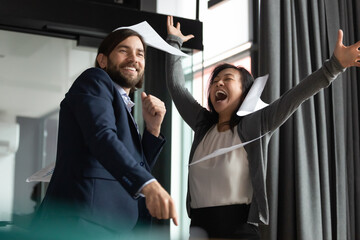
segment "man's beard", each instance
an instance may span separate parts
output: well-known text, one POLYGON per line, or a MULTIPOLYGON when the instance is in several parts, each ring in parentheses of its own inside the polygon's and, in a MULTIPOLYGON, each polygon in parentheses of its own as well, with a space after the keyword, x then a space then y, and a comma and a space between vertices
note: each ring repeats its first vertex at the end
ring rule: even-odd
POLYGON ((137 77, 129 77, 125 76, 121 73, 120 68, 124 66, 122 65, 118 66, 114 64, 110 61, 107 68, 105 70, 108 74, 112 80, 120 86, 126 88, 130 88, 133 92, 136 88, 140 88, 142 87, 143 77, 144 71, 139 71, 137 77))

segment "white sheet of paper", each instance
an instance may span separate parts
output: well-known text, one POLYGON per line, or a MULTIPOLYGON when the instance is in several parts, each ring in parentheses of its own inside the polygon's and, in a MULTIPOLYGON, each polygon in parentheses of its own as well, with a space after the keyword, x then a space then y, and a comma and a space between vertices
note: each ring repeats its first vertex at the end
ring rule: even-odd
POLYGON ((144 21, 140 23, 135 25, 124 27, 120 27, 115 29, 114 31, 122 29, 130 29, 137 32, 138 33, 142 36, 147 45, 169 53, 174 55, 183 56, 189 56, 178 49, 173 47, 170 45, 164 40, 158 34, 146 21, 144 21))
POLYGON ((38 171, 26 179, 26 182, 50 182, 51 177, 54 170, 55 164, 55 162, 54 162, 43 168, 38 171))
POLYGON ((251 113, 261 109, 267 106, 269 104, 264 103, 260 98, 266 83, 269 75, 268 74, 263 76, 262 76, 255 79, 253 84, 246 97, 238 110, 237 115, 240 116, 244 116, 251 113))
POLYGON ((195 164, 197 164, 204 161, 218 156, 229 152, 244 146, 261 138, 266 135, 266 133, 262 135, 261 136, 251 140, 244 143, 239 144, 235 145, 225 148, 221 148, 216 150, 212 153, 205 156, 200 159, 196 160, 189 164, 189 166, 191 166, 195 164))

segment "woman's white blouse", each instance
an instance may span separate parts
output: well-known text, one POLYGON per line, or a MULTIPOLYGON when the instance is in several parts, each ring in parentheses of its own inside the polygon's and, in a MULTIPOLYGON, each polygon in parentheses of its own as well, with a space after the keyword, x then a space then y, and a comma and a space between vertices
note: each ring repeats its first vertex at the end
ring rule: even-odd
MULTIPOLYGON (((237 204, 248 204, 252 201, 253 190, 249 173, 249 167, 246 150, 242 147, 227 153, 190 166, 189 171, 189 188, 191 199, 190 203, 192 208, 198 208, 237 204)), ((235 129, 233 133, 230 129, 224 132, 219 132, 215 124, 207 133, 200 143, 195 151, 192 161, 193 162, 221 148, 233 146, 242 143, 235 129)))

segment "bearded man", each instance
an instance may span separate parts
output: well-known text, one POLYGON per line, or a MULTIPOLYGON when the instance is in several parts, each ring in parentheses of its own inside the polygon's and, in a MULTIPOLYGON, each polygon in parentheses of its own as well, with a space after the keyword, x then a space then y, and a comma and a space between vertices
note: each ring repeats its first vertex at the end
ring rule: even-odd
POLYGON ((146 224, 150 223, 152 216, 162 220, 171 218, 177 226, 177 215, 172 198, 155 179, 150 172, 165 142, 160 130, 166 110, 163 102, 154 96, 141 93, 143 119, 146 126, 142 136, 138 132, 137 126, 131 114, 131 108, 134 104, 129 97, 129 93, 142 87, 145 64, 145 57, 146 45, 141 35, 131 29, 122 29, 110 33, 102 42, 98 50, 95 67, 86 70, 76 79, 60 105, 57 155, 55 168, 44 199, 37 213, 35 226, 44 226, 52 231, 73 231, 75 235, 100 236, 115 236, 127 234, 132 231, 139 223, 146 224))

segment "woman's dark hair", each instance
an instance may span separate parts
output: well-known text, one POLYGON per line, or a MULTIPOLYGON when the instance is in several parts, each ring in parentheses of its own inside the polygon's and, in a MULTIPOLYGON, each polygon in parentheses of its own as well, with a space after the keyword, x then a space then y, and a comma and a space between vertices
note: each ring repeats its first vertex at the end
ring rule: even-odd
MULTIPOLYGON (((146 44, 144 40, 140 34, 130 29, 121 29, 110 33, 101 43, 98 49, 97 56, 101 53, 108 57, 110 54, 119 43, 131 36, 138 36, 141 41, 143 45, 144 49, 144 54, 146 51, 146 44)), ((95 67, 101 68, 97 61, 96 59, 95 62, 95 67)))
MULTIPOLYGON (((218 122, 219 115, 218 114, 215 110, 210 98, 210 88, 213 83, 215 78, 222 70, 230 68, 235 69, 240 72, 240 78, 242 90, 242 93, 241 100, 237 108, 238 109, 242 103, 250 89, 254 81, 254 79, 252 75, 244 68, 240 66, 235 66, 231 64, 225 63, 224 63, 215 67, 211 74, 209 82, 208 91, 208 104, 210 112, 214 121, 214 122, 218 122)), ((229 125, 230 125, 230 129, 233 130, 234 125, 235 126, 239 123, 240 117, 235 113, 238 111, 234 111, 232 114, 229 125)))

